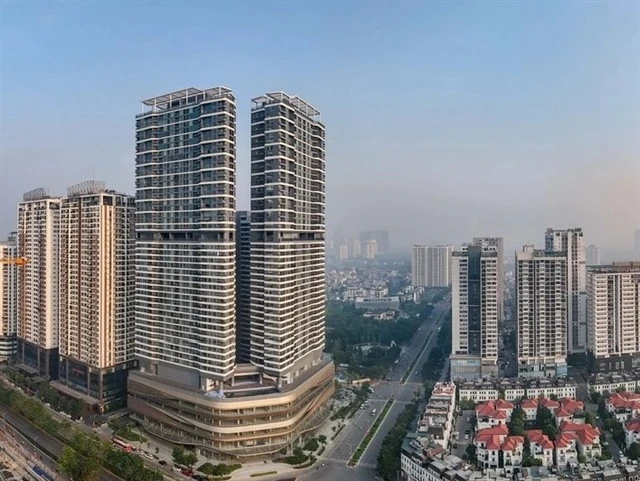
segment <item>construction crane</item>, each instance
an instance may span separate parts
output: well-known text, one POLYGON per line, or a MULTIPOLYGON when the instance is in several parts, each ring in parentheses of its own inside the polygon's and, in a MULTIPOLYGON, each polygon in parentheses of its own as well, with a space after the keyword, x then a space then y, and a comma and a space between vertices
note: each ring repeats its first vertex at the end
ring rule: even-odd
POLYGON ((27 259, 23 257, 7 257, 3 258, 0 258, 0 264, 7 264, 19 266, 24 266, 28 263, 28 259, 27 259))

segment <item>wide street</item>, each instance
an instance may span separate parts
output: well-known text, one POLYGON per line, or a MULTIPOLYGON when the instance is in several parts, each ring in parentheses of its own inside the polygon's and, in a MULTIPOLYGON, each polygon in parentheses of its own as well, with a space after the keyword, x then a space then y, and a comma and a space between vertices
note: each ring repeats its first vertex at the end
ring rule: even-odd
POLYGON ((435 342, 437 334, 450 308, 450 299, 447 297, 438 303, 423 324, 397 364, 390 372, 390 381, 382 381, 372 387, 373 391, 367 409, 359 411, 348 423, 335 441, 320 458, 315 468, 300 476, 301 479, 316 481, 342 481, 346 479, 353 481, 370 481, 376 478, 375 469, 379 450, 386 435, 393 427, 399 414, 412 399, 415 392, 421 388, 421 370, 435 342), (394 402, 388 414, 370 443, 357 466, 352 469, 346 464, 376 418, 370 414, 373 408, 377 409, 376 417, 380 413, 387 400, 394 398, 394 402), (406 383, 400 383, 403 376, 427 340, 428 344, 410 373, 406 383))

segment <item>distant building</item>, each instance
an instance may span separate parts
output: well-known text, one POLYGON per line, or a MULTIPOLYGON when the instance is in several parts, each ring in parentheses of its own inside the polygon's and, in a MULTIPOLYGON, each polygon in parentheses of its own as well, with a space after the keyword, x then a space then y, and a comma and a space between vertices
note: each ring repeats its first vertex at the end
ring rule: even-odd
POLYGON ((362 256, 362 248, 360 240, 352 239, 349 244, 349 250, 350 250, 349 254, 350 258, 358 258, 362 256))
POLYGON ((49 379, 56 379, 58 375, 59 348, 59 334, 58 330, 60 313, 59 295, 59 262, 60 238, 59 234, 60 212, 60 199, 51 197, 45 189, 39 188, 26 193, 18 206, 18 243, 17 255, 28 259, 26 265, 18 269, 19 296, 18 307, 17 366, 31 374, 36 374, 49 379))
POLYGON ((503 237, 474 237, 472 241, 473 245, 483 245, 495 247, 498 257, 498 275, 497 280, 498 284, 497 288, 498 298, 498 321, 500 325, 504 320, 504 291, 505 289, 504 284, 505 280, 504 259, 504 241, 503 237))
MULTIPOLYGON (((17 331, 18 287, 18 275, 17 270, 21 268, 14 264, 6 262, 0 264, 0 361, 4 361, 14 358, 17 345, 16 335, 17 331)), ((17 233, 12 232, 6 242, 0 242, 0 260, 5 259, 5 261, 17 258, 17 233)))
POLYGON ((363 298, 355 298, 355 307, 358 309, 383 310, 399 310, 400 306, 400 298, 397 296, 393 296, 389 297, 363 298))
POLYGON ((590 266, 587 270, 586 282, 587 296, 588 346, 591 368, 593 372, 604 372, 628 370, 640 367, 640 334, 637 329, 640 322, 640 262, 628 262, 602 266, 590 266))
POLYGON ((584 238, 582 228, 559 230, 548 228, 545 234, 545 250, 549 252, 564 252, 567 259, 567 347, 569 353, 586 353, 587 339, 586 310, 586 266, 584 238))
POLYGON ((590 245, 585 249, 586 264, 587 266, 600 265, 601 261, 600 254, 600 248, 595 245, 590 245))
POLYGON ((535 250, 533 246, 524 246, 523 251, 516 254, 516 295, 518 375, 524 377, 538 377, 563 376, 567 374, 566 358, 567 354, 566 315, 567 293, 567 260, 564 252, 549 252, 542 250, 535 250))
POLYGON ((349 258, 349 247, 348 243, 345 242, 340 245, 338 249, 338 259, 342 261, 350 259, 349 258))
POLYGON ((364 246, 368 242, 375 240, 377 245, 377 255, 385 255, 389 253, 389 235, 388 231, 376 231, 360 232, 360 243, 364 246))
POLYGON ((451 258, 453 247, 444 245, 438 246, 414 245, 412 249, 412 285, 415 287, 448 287, 451 283, 451 258))
POLYGON ((364 244, 364 258, 370 260, 371 260, 375 259, 378 255, 378 244, 376 240, 372 239, 373 240, 366 241, 364 244))
POLYGON ((496 247, 491 245, 464 245, 460 251, 453 252, 452 261, 452 326, 451 379, 475 379, 487 376, 497 376, 498 342, 498 286, 499 260, 496 247))

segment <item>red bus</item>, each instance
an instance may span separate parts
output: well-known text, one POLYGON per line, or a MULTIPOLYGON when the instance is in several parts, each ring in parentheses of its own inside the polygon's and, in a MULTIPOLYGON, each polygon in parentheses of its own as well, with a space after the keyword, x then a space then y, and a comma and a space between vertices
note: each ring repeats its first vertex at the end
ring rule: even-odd
POLYGON ((122 450, 127 453, 129 453, 133 451, 133 447, 128 443, 116 438, 113 438, 112 441, 114 446, 122 450))

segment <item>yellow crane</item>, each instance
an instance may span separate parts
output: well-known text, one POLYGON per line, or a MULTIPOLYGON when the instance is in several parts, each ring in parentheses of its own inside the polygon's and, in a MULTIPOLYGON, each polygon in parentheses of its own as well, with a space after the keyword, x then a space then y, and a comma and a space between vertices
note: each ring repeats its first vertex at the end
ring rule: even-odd
POLYGON ((0 264, 7 264, 19 266, 24 266, 28 263, 28 259, 27 259, 23 257, 7 257, 3 258, 0 258, 0 264))

